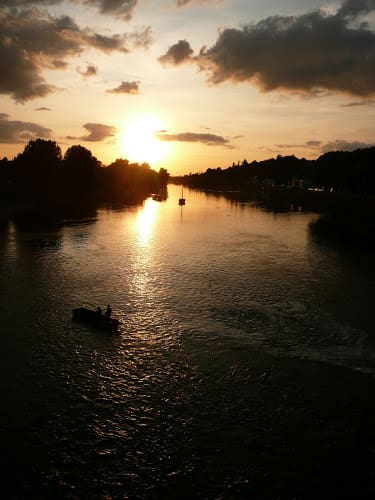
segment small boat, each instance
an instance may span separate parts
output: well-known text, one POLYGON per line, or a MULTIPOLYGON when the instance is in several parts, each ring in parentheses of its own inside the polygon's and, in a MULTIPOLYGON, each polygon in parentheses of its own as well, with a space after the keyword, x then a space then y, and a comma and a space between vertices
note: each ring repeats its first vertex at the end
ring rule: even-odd
POLYGON ((179 202, 178 202, 180 206, 186 205, 185 204, 186 200, 185 199, 183 196, 183 189, 182 187, 181 197, 179 198, 179 202))
POLYGON ((117 332, 120 321, 114 318, 111 318, 99 312, 88 309, 84 307, 81 307, 73 309, 73 320, 81 322, 99 329, 104 330, 111 332, 117 332))

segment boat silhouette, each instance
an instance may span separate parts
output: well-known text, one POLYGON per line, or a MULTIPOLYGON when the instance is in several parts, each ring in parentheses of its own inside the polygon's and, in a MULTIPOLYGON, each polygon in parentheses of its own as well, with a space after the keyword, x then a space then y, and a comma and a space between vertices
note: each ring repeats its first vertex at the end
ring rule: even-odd
POLYGON ((75 320, 93 327, 98 329, 107 331, 112 332, 117 332, 120 324, 120 321, 114 318, 111 318, 104 314, 99 311, 95 311, 88 309, 84 307, 74 308, 72 312, 73 314, 73 320, 75 320))
POLYGON ((182 187, 181 196, 179 199, 179 202, 178 202, 180 206, 181 206, 185 205, 186 201, 184 197, 183 196, 183 189, 182 187))

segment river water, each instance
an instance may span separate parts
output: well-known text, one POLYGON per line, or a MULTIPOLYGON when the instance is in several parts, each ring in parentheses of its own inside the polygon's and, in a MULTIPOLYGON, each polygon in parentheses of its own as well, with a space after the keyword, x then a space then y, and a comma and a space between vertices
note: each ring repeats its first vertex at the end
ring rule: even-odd
MULTIPOLYGON (((181 188, 171 185, 165 202, 148 199, 143 205, 99 209, 85 219, 67 220, 56 228, 26 227, 11 222, 0 235, 0 313, 2 320, 2 430, 6 437, 3 470, 7 479, 5 490, 10 498, 243 498, 251 476, 260 484, 254 491, 268 491, 259 472, 262 462, 255 460, 253 469, 245 460, 250 448, 260 450, 255 440, 267 431, 253 428, 254 441, 237 459, 233 448, 248 440, 249 408, 265 404, 265 398, 257 392, 250 397, 251 377, 259 384, 268 378, 267 358, 345 367, 345 373, 363 371, 369 378, 375 374, 374 314, 375 302, 375 268, 372 255, 320 245, 308 227, 319 216, 304 212, 272 213, 254 204, 232 201, 222 195, 186 190, 186 206, 177 206, 181 188), (108 303, 122 323, 118 335, 103 334, 71 320, 72 307, 105 308, 108 303)), ((260 428, 267 419, 267 408, 262 406, 263 417, 253 417, 260 428)))

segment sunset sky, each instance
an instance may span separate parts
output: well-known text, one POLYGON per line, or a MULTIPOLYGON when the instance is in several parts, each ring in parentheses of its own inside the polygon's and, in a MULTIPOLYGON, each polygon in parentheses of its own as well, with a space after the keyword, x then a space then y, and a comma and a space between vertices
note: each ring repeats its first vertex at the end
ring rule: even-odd
POLYGON ((71 145, 80 144, 89 149, 105 165, 121 157, 138 162, 147 161, 155 170, 165 166, 172 175, 228 166, 245 158, 250 161, 291 154, 314 159, 327 150, 350 149, 375 145, 375 0, 348 0, 341 2, 310 0, 78 0, 71 1, 51 0, 0 0, 0 158, 6 156, 10 159, 23 150, 28 140, 39 137, 55 140, 64 152, 71 145))

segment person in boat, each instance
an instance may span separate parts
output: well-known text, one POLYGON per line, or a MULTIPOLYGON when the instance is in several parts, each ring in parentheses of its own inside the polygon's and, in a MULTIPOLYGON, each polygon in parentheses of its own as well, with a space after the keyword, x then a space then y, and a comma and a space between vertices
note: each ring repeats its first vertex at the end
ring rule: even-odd
POLYGON ((111 315, 112 311, 111 307, 109 306, 111 305, 107 305, 106 313, 106 317, 109 319, 111 315))
POLYGON ((98 316, 102 316, 102 310, 100 306, 97 308, 97 314, 98 316))

